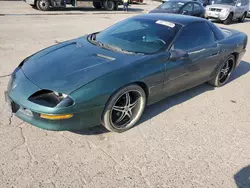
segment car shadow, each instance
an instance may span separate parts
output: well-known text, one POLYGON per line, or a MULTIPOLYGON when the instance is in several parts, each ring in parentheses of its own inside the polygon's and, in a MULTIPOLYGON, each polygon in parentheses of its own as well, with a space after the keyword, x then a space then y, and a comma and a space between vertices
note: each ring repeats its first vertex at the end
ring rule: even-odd
POLYGON ((104 134, 110 132, 105 128, 103 127, 105 126, 100 125, 86 129, 75 131, 69 131, 76 134, 85 135, 99 135, 104 134))
MULTIPOLYGON (((200 85, 191 89, 184 91, 180 93, 167 98, 160 101, 147 107, 144 112, 141 118, 137 124, 136 126, 140 126, 140 124, 169 109, 172 107, 189 100, 194 97, 211 90, 214 90, 214 87, 206 83, 201 85, 200 85)), ((227 84, 228 84, 239 78, 244 75, 250 71, 250 63, 243 61, 242 61, 239 66, 235 69, 227 84)), ((86 135, 94 135, 103 134, 108 132, 104 127, 100 125, 89 129, 78 131, 71 131, 77 134, 86 135)))
POLYGON ((250 71, 250 63, 245 61, 241 61, 240 65, 235 69, 230 78, 228 82, 229 84, 232 80, 233 81, 238 78, 244 75, 250 71))
MULTIPOLYGON (((157 115, 169 109, 174 106, 175 106, 201 94, 211 90, 214 90, 214 87, 207 83, 203 84, 195 87, 177 94, 170 97, 168 97, 152 105, 147 107, 144 112, 144 113, 138 123, 138 125, 143 122, 148 120, 157 115)), ((229 80, 227 84, 231 82, 244 75, 250 71, 250 63, 243 61, 241 61, 240 65, 235 69, 229 80)))
MULTIPOLYGON (((244 22, 238 22, 237 20, 233 20, 229 25, 240 24, 242 24, 250 22, 250 19, 248 19, 246 18, 244 22)), ((222 21, 216 20, 211 19, 212 22, 215 23, 224 25, 222 21)))
POLYGON ((234 179, 236 184, 238 188, 249 188, 250 186, 250 165, 247 165, 249 166, 243 168, 234 175, 234 179))

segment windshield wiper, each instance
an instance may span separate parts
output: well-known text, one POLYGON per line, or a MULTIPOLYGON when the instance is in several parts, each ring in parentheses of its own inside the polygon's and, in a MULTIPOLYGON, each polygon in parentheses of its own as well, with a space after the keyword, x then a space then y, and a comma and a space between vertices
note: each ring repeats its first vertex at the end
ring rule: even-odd
POLYGON ((107 46, 101 42, 96 40, 96 34, 94 33, 89 35, 89 40, 93 43, 97 45, 102 47, 107 46))
POLYGON ((139 54, 144 55, 144 53, 136 52, 128 51, 121 48, 117 46, 108 44, 105 44, 97 40, 96 39, 96 33, 91 34, 89 36, 89 40, 91 40, 91 42, 103 48, 110 49, 108 50, 116 51, 129 54, 139 54))
POLYGON ((104 44, 105 46, 106 47, 112 50, 121 52, 129 54, 137 54, 144 55, 144 53, 138 52, 128 51, 121 48, 117 46, 108 44, 104 44))

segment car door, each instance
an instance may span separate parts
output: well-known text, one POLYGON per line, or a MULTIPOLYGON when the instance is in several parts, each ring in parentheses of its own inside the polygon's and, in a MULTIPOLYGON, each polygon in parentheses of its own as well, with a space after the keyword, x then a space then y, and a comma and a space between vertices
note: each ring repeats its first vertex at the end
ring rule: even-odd
POLYGON ((204 21, 193 23, 188 25, 184 27, 179 35, 175 40, 171 48, 170 52, 176 50, 180 50, 187 53, 187 57, 174 60, 169 60, 166 64, 166 71, 164 81, 164 93, 168 96, 200 84, 206 82, 209 78, 212 72, 220 60, 219 53, 219 48, 214 34, 209 25, 204 21))
POLYGON ((193 3, 193 8, 194 6, 193 10, 193 14, 191 15, 198 17, 203 17, 204 12, 204 8, 198 3, 193 3))
POLYGON ((186 15, 192 15, 193 13, 193 3, 187 3, 180 9, 180 13, 186 15))
POLYGON ((242 0, 237 0, 235 7, 235 17, 238 18, 239 18, 243 15, 244 11, 244 4, 243 6, 244 1, 242 0))
POLYGON ((241 14, 240 16, 241 18, 244 13, 249 11, 249 0, 241 0, 241 7, 240 5, 241 9, 241 14))

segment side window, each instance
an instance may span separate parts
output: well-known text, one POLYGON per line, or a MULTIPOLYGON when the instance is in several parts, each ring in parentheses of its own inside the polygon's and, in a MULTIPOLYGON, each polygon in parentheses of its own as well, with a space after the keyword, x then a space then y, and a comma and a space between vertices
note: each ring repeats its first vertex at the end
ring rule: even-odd
POLYGON ((176 39, 172 47, 172 49, 176 49, 187 50, 192 49, 197 47, 211 44, 215 42, 215 37, 213 32, 209 26, 204 22, 198 22, 200 23, 195 23, 188 25, 184 27, 179 35, 176 39))
POLYGON ((241 6, 245 6, 245 0, 238 0, 236 3, 236 4, 241 3, 241 6))
POLYGON ((244 6, 244 0, 237 0, 236 4, 241 3, 241 6, 244 6))
POLYGON ((200 11, 202 9, 200 5, 196 3, 194 3, 194 11, 200 11))
POLYGON ((245 6, 249 4, 249 0, 244 0, 244 4, 243 2, 244 6, 245 6))
POLYGON ((186 4, 182 9, 182 11, 187 11, 189 12, 193 11, 193 5, 190 3, 186 4))

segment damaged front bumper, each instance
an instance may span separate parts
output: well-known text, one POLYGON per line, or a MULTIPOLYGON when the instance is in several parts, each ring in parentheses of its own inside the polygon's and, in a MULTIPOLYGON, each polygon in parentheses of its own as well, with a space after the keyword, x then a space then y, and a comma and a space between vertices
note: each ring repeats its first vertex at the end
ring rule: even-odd
POLYGON ((100 119, 104 106, 102 106, 90 109, 86 109, 79 111, 74 111, 75 106, 66 107, 62 108, 56 108, 48 107, 34 103, 28 100, 29 96, 41 89, 34 84, 26 77, 21 69, 17 68, 13 73, 9 82, 7 90, 5 93, 5 99, 9 105, 11 110, 16 116, 24 121, 41 128, 49 130, 80 130, 86 128, 95 126, 100 124, 100 119))

